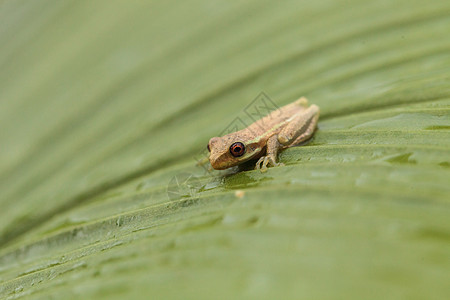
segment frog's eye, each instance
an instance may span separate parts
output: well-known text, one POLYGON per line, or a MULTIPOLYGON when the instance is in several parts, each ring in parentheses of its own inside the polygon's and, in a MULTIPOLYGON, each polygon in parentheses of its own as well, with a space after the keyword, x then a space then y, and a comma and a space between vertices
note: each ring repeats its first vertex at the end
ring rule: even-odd
POLYGON ((210 153, 211 152, 209 144, 207 145, 207 149, 210 153))
POLYGON ((230 153, 235 157, 238 157, 243 155, 245 152, 245 148, 244 144, 240 142, 236 142, 231 145, 229 151, 230 149, 230 153))

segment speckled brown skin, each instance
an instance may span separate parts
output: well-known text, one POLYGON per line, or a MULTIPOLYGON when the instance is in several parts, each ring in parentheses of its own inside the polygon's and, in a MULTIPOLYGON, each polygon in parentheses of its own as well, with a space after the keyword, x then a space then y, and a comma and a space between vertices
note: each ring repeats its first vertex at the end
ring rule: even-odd
POLYGON ((283 165, 276 162, 278 151, 295 145, 307 140, 312 136, 317 125, 319 114, 319 107, 315 105, 308 106, 308 100, 303 97, 292 103, 278 109, 244 129, 221 137, 212 137, 207 145, 210 152, 209 160, 214 169, 221 170, 238 165, 249 160, 260 158, 256 164, 256 169, 260 169, 262 173, 267 170, 267 166, 276 166, 283 165), (234 157, 230 152, 230 146, 238 141, 245 145, 245 152, 242 156, 234 157))

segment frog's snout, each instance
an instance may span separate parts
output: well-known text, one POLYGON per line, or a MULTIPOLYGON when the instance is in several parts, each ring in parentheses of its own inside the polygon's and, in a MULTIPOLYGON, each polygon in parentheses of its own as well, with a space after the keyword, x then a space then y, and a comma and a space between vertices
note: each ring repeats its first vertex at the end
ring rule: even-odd
POLYGON ((226 166, 220 158, 221 157, 215 157, 212 152, 209 157, 209 161, 210 161, 212 167, 217 170, 223 170, 229 167, 227 166, 226 166))

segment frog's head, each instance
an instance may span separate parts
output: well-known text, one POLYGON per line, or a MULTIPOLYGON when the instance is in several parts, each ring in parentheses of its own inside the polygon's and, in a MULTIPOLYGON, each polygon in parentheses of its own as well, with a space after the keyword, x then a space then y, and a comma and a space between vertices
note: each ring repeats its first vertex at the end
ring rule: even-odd
POLYGON ((257 141, 249 141, 245 142, 241 135, 235 134, 229 134, 222 137, 214 137, 210 139, 207 148, 210 153, 209 158, 212 167, 217 170, 223 170, 240 164, 253 158, 260 153, 262 149, 257 141))

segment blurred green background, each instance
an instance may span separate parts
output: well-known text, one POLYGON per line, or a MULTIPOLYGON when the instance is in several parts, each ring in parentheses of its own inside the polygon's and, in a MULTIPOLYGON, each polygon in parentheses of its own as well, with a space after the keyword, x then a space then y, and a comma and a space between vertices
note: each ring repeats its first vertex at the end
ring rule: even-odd
POLYGON ((64 298, 129 299, 165 298, 194 299, 446 299, 450 298, 450 197, 450 1, 443 1, 178 1, 1 1, 0 9, 0 298, 60 299, 64 298), (236 118, 246 124, 252 122, 243 110, 263 91, 280 107, 304 95, 322 110, 319 129, 309 145, 288 149, 279 156, 285 167, 273 168, 267 172, 226 170, 208 173, 196 164, 210 137, 219 135, 236 118), (185 178, 192 175, 193 191, 186 184, 170 185, 174 178, 185 178), (169 197, 167 191, 180 190, 182 195, 169 197))

